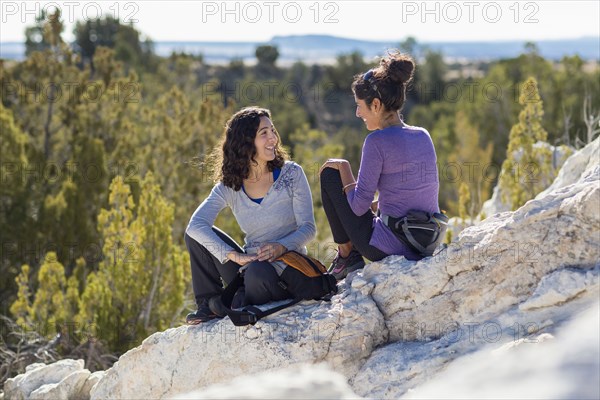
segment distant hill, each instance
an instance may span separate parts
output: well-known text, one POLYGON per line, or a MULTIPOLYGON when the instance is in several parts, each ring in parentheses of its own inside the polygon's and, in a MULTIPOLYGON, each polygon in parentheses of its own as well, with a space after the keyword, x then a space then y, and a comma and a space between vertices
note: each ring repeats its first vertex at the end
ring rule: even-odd
MULTIPOLYGON (((275 36, 268 43, 277 45, 283 59, 310 59, 315 56, 322 59, 331 58, 338 54, 359 51, 367 58, 378 56, 391 48, 397 48, 400 41, 392 41, 386 42, 357 40, 330 36, 310 35, 300 36, 275 36)), ((418 43, 418 49, 429 48, 433 50, 441 51, 446 57, 457 59, 491 59, 515 57, 523 52, 525 41, 498 41, 496 42, 428 42, 418 43)), ((540 50, 540 54, 545 58, 558 60, 567 55, 573 55, 577 54, 584 59, 600 60, 600 38, 586 37, 577 39, 549 40, 535 42, 540 50)))
MULTIPOLYGON (((322 35, 295 35, 293 36, 276 36, 267 42, 155 42, 155 50, 158 55, 167 56, 174 51, 203 55, 205 60, 210 63, 226 63, 235 58, 251 63, 255 61, 254 51, 257 46, 265 44, 275 45, 279 48, 281 64, 289 64, 301 59, 304 63, 332 63, 337 55, 357 51, 361 52, 368 59, 382 54, 388 49, 398 47, 399 41, 367 41, 322 35)), ((495 42, 423 42, 418 44, 419 49, 428 48, 442 52, 448 59, 486 60, 515 57, 523 52, 525 41, 497 41, 495 42)), ((585 37, 577 39, 547 40, 535 42, 544 58, 558 60, 567 55, 577 55, 588 60, 600 60, 600 38, 585 37)), ((0 43, 0 58, 11 59, 24 59, 24 44, 12 42, 0 43)))

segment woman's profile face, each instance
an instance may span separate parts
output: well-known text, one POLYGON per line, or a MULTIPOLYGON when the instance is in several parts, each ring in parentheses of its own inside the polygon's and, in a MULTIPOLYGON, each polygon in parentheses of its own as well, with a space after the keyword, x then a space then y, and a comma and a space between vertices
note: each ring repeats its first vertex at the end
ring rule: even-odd
POLYGON ((354 95, 356 106, 356 116, 364 121, 365 125, 368 130, 374 130, 378 129, 379 119, 375 112, 370 109, 366 104, 365 100, 359 99, 354 95))
POLYGON ((254 160, 260 164, 262 164, 275 159, 275 151, 278 140, 278 137, 276 133, 275 128, 271 120, 265 116, 260 117, 260 124, 258 128, 254 142, 256 153, 254 160))

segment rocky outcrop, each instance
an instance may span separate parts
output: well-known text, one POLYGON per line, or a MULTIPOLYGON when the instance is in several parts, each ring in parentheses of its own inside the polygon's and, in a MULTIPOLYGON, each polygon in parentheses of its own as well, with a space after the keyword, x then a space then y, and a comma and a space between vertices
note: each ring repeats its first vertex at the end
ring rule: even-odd
MULTIPOLYGON (((472 356, 489 357, 491 350, 518 355, 518 343, 562 336, 560 328, 570 317, 598 302, 600 259, 600 166, 596 162, 575 163, 580 169, 578 178, 528 202, 515 212, 498 213, 462 231, 456 240, 435 256, 418 262, 409 261, 402 257, 389 257, 350 275, 340 286, 341 292, 329 302, 305 302, 260 321, 255 326, 236 327, 227 319, 190 327, 185 326, 154 334, 137 347, 124 354, 91 391, 91 399, 122 398, 160 398, 177 397, 216 384, 224 384, 206 393, 229 393, 222 397, 238 397, 239 392, 230 385, 237 378, 236 385, 245 382, 240 376, 268 371, 290 377, 288 368, 298 363, 323 363, 348 379, 355 394, 374 398, 395 398, 417 394, 432 381, 452 371, 472 356), (222 392, 228 384, 233 391, 222 392)), ((322 373, 303 382, 308 386, 330 385, 317 379, 322 373)), ((598 384, 592 380, 578 392, 568 390, 560 393, 591 393, 590 385, 598 384)), ((27 383, 26 398, 38 383, 27 383)), ((341 390, 330 395, 342 399, 346 394, 341 390)), ((556 339, 557 347, 568 342, 556 339)), ((424 397, 435 396, 423 389, 424 397)), ((20 378, 23 386, 29 379, 20 378)))
POLYGON ((65 359, 49 365, 38 363, 32 364, 26 367, 26 372, 14 378, 8 379, 4 386, 5 396, 6 399, 49 399, 82 400, 89 399, 89 394, 91 389, 100 379, 104 374, 104 372, 96 372, 91 374, 89 370, 84 369, 84 360, 65 359))
POLYGON ((91 392, 92 399, 116 398, 159 398, 176 396, 211 384, 228 381, 240 375, 281 368, 298 363, 324 361, 346 376, 353 376, 375 347, 387 341, 387 333, 382 316, 372 298, 360 291, 347 290, 327 305, 316 302, 305 302, 271 318, 259 321, 255 326, 236 327, 227 319, 194 326, 185 326, 154 334, 145 340, 142 345, 125 353, 91 392), (146 366, 152 373, 139 371, 140 366, 146 366))
POLYGON ((417 262, 408 261, 402 257, 389 257, 381 262, 369 264, 362 272, 353 275, 342 284, 342 292, 329 303, 307 303, 262 321, 253 327, 236 328, 227 319, 194 327, 182 327, 153 335, 140 346, 124 355, 92 392, 92 399, 119 397, 166 397, 218 382, 226 382, 242 374, 281 368, 297 362, 326 362, 335 370, 350 378, 354 389, 359 395, 379 397, 396 397, 431 375, 430 363, 442 367, 472 347, 465 338, 469 327, 486 326, 478 335, 491 335, 493 329, 503 332, 516 323, 528 330, 539 331, 554 324, 548 322, 548 309, 557 309, 538 300, 546 296, 546 303, 560 304, 578 296, 597 295, 597 271, 594 267, 600 258, 599 238, 600 226, 600 167, 592 164, 576 183, 529 202, 517 211, 497 214, 463 231, 457 240, 435 257, 417 262), (547 295, 548 282, 564 282, 566 271, 584 275, 583 279, 573 279, 575 289, 561 295, 547 295), (407 369, 406 379, 392 392, 375 389, 396 382, 402 368, 407 369), (411 369, 412 355, 420 360, 424 350, 433 356, 411 369), (463 336, 450 348, 441 345, 439 340, 458 337, 460 332, 463 336), (147 380, 136 365, 151 365, 153 373, 147 380), (397 357, 380 356, 389 349, 397 357), (388 342, 394 343, 377 350, 372 350, 388 342))
POLYGON ((458 321, 482 321, 495 316, 529 298, 543 277, 555 271, 569 267, 586 269, 594 266, 599 259, 600 207, 600 166, 596 166, 577 183, 550 194, 543 198, 530 201, 517 211, 497 214, 461 232, 458 240, 436 256, 416 263, 408 261, 401 257, 390 257, 365 269, 361 279, 375 284, 372 296, 384 314, 391 340, 420 340, 419 331, 407 329, 406 326, 418 326, 436 321, 440 326, 448 326, 458 321))
POLYGON ((553 183, 548 188, 537 195, 536 200, 544 197, 550 193, 570 185, 574 184, 581 179, 582 175, 587 171, 592 172, 596 166, 600 163, 600 140, 597 139, 579 151, 570 156, 564 163, 553 183))
POLYGON ((468 356, 449 364, 445 370, 426 383, 408 392, 404 398, 413 399, 493 399, 501 398, 524 399, 600 399, 600 386, 598 382, 600 371, 599 310, 596 298, 596 305, 573 314, 574 318, 552 334, 545 333, 515 340, 503 345, 488 345, 468 356))
MULTIPOLYGON (((512 390, 511 382, 507 380, 503 389, 498 383, 493 386, 495 391, 484 395, 477 379, 484 374, 472 372, 480 367, 479 361, 469 361, 476 356, 477 360, 486 359, 486 366, 492 370, 495 363, 501 363, 501 357, 497 354, 506 352, 502 370, 510 370, 508 363, 515 360, 507 350, 525 343, 530 347, 556 335, 563 343, 561 325, 583 310, 596 308, 596 314, 589 314, 584 318, 586 322, 600 325, 598 314, 598 281, 599 265, 593 269, 579 272, 594 277, 585 290, 566 303, 550 296, 544 304, 538 303, 539 307, 524 310, 519 306, 510 307, 505 312, 482 319, 475 316, 444 325, 433 320, 420 325, 407 324, 404 328, 407 334, 416 334, 419 340, 394 342, 377 349, 351 380, 351 385, 357 394, 374 398, 395 399, 404 396, 411 398, 588 398, 584 396, 542 396, 533 383, 529 381, 530 389, 517 395, 512 390), (463 374, 460 380, 438 378, 445 384, 443 391, 429 384, 432 379, 445 374, 447 370, 453 370, 452 376, 463 374), (482 395, 466 396, 471 391, 482 395), (445 391, 447 386, 454 386, 453 390, 445 391), (496 358, 492 362, 488 360, 493 354, 496 358), (466 363, 468 368, 459 366, 466 363)), ((576 381, 557 378, 563 393, 579 394, 588 393, 593 390, 595 383, 590 381, 582 386, 580 380, 576 381)), ((593 343, 583 342, 567 350, 563 350, 552 359, 561 361, 553 366, 553 374, 564 368, 569 368, 569 360, 563 357, 566 351, 585 352, 595 348, 593 343)), ((534 356, 526 367, 521 364, 523 376, 537 368, 534 356)), ((537 346, 533 353, 541 360, 548 355, 546 347, 537 346)), ((546 285, 543 281, 534 291, 539 294, 544 292, 546 285)), ((600 374, 600 367, 596 351, 596 364, 590 364, 600 374)), ((569 285, 574 294, 578 285, 569 285)), ((574 340, 575 331, 571 330, 569 334, 574 340)), ((596 349, 599 338, 596 333, 596 349)))

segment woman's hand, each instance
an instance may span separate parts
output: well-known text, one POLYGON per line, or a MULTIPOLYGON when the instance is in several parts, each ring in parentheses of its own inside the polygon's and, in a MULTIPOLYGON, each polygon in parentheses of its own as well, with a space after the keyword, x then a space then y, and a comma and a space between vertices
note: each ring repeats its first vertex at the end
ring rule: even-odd
POLYGON ((328 159, 321 167, 319 171, 319 175, 321 174, 324 169, 329 167, 334 169, 339 170, 342 164, 346 164, 350 165, 348 161, 344 159, 328 159))
POLYGON ((267 261, 272 262, 287 251, 287 248, 279 243, 266 243, 261 245, 257 254, 259 261, 267 261))
POLYGON ((236 251, 233 251, 227 254, 227 258, 232 261, 241 266, 243 266, 249 263, 258 259, 258 258, 257 254, 250 254, 240 253, 236 251))

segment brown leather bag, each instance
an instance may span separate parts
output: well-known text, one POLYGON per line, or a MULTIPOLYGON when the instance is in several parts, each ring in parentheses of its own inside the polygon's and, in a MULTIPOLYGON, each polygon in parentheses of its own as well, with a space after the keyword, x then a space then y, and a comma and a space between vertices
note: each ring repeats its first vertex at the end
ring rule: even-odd
POLYGON ((302 254, 294 251, 290 251, 285 253, 276 260, 282 261, 289 266, 294 268, 309 277, 318 277, 328 272, 327 271, 326 267, 318 260, 307 255, 302 254))

